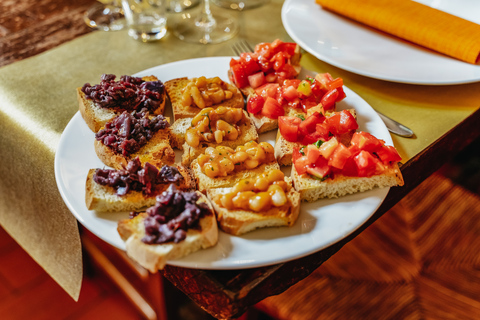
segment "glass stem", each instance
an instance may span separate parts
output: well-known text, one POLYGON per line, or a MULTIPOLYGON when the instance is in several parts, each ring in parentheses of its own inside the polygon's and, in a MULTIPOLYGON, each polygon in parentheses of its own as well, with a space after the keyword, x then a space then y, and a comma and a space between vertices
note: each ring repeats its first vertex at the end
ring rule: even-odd
POLYGON ((196 23, 198 27, 201 27, 206 29, 215 26, 216 22, 210 10, 210 4, 209 0, 203 0, 204 4, 202 10, 202 12, 197 22, 196 23))

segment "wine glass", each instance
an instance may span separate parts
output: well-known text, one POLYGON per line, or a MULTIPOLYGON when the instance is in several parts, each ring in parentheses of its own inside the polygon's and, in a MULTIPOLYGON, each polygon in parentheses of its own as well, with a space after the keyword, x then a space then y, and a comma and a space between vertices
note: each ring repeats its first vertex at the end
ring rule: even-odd
POLYGON ((88 26, 102 30, 107 31, 115 31, 120 30, 124 28, 126 23, 125 22, 122 9, 120 2, 122 0, 99 0, 96 4, 92 5, 84 14, 84 20, 88 26))
POLYGON ((188 42, 206 44, 211 44, 225 41, 235 36, 238 31, 238 24, 230 15, 216 14, 213 17, 210 7, 210 0, 203 0, 203 5, 200 15, 182 14, 179 20, 173 27, 173 32, 175 36, 184 41, 188 42))
POLYGON ((214 4, 221 7, 240 11, 245 10, 256 8, 261 6, 269 2, 271 0, 213 0, 214 4))

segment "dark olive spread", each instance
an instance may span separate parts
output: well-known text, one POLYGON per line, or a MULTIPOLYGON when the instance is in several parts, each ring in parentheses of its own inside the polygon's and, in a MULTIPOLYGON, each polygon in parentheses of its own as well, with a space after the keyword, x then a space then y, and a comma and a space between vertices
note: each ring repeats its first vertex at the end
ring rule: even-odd
POLYGON ((189 192, 178 191, 172 183, 168 189, 161 194, 157 196, 155 206, 151 207, 146 211, 148 215, 144 222, 146 234, 142 241, 148 244, 160 244, 168 242, 172 242, 177 243, 185 239, 187 234, 187 230, 193 228, 197 228, 199 224, 199 220, 204 216, 210 214, 210 209, 206 203, 196 203, 199 198, 199 194, 193 191, 189 192))
POLYGON ((161 81, 145 81, 138 77, 126 76, 128 75, 121 76, 119 81, 115 81, 116 76, 112 74, 103 74, 100 83, 92 86, 87 82, 81 89, 87 99, 91 100, 99 106, 105 108, 114 108, 120 110, 124 110, 131 111, 146 108, 151 111, 155 110, 163 103, 165 87, 161 81))
POLYGON ((111 121, 106 123, 105 128, 96 133, 95 138, 100 141, 105 145, 111 148, 115 153, 127 156, 137 151, 151 139, 156 132, 169 126, 168 122, 163 115, 157 115, 151 118, 149 116, 149 112, 144 109, 139 112, 135 112, 129 113, 125 111, 120 115, 116 117, 111 121))
POLYGON ((130 190, 142 192, 146 195, 150 195, 155 194, 157 185, 174 183, 178 184, 184 179, 176 167, 169 166, 165 165, 159 170, 154 166, 147 162, 143 168, 138 157, 133 160, 129 161, 126 168, 124 170, 102 169, 97 169, 94 174, 93 179, 96 183, 113 187, 116 190, 116 194, 121 196, 127 194, 130 190))

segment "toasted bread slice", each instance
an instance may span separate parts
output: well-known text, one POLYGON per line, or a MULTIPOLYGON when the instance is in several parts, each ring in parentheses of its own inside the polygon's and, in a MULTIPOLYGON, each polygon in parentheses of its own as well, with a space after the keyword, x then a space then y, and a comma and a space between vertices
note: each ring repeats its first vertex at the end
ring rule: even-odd
POLYGON ((127 166, 128 161, 138 156, 142 164, 149 162, 155 166, 160 167, 165 164, 170 165, 175 162, 175 153, 170 144, 170 129, 168 126, 167 128, 158 130, 149 141, 136 152, 126 156, 124 156, 115 152, 109 147, 103 144, 101 141, 95 140, 94 145, 95 151, 100 160, 106 165, 116 169, 121 169, 127 166))
MULTIPOLYGON (((196 114, 202 110, 202 109, 193 104, 189 106, 184 106, 182 103, 182 91, 189 82, 191 80, 186 77, 182 77, 184 78, 179 78, 170 80, 165 83, 165 87, 170 100, 175 121, 185 118, 193 118, 196 114)), ((236 90, 234 93, 232 98, 225 100, 218 104, 215 104, 210 107, 214 108, 221 106, 239 108, 243 108, 245 101, 239 89, 232 85, 236 90)))
MULTIPOLYGON (((288 203, 281 207, 273 207, 267 211, 261 212, 257 212, 241 210, 228 210, 222 207, 213 200, 217 195, 229 192, 232 188, 221 188, 211 189, 207 191, 207 197, 211 200, 217 215, 217 218, 220 229, 227 233, 238 236, 257 229, 271 227, 292 226, 297 220, 300 210, 300 196, 292 186, 287 193, 288 203)), ((291 186, 292 184, 290 177, 285 177, 285 181, 291 186)))
POLYGON ((225 177, 210 178, 202 172, 201 168, 196 159, 191 164, 192 173, 196 182, 198 190, 203 193, 210 189, 231 187, 235 184, 241 180, 246 179, 253 178, 258 175, 264 172, 267 172, 274 169, 280 169, 280 167, 276 161, 271 163, 263 164, 256 168, 248 170, 243 170, 239 171, 225 177))
MULTIPOLYGON (((164 191, 168 188, 169 183, 162 184, 158 185, 154 193, 147 196, 143 192, 137 191, 130 191, 124 195, 117 195, 113 187, 99 184, 92 180, 96 169, 90 169, 87 176, 86 185, 86 192, 85 196, 86 204, 88 210, 95 210, 101 212, 110 212, 135 211, 154 205, 156 196, 164 191)), ((177 167, 184 179, 178 184, 176 184, 177 189, 182 190, 188 190, 195 189, 195 183, 189 170, 181 165, 177 167)))
POLYGON ((185 142, 185 134, 188 128, 190 128, 192 119, 188 118, 182 119, 175 121, 171 127, 171 145, 184 151, 182 157, 182 165, 189 166, 193 160, 197 158, 200 154, 204 152, 207 147, 215 147, 220 145, 234 148, 240 145, 242 145, 249 141, 254 141, 258 142, 258 134, 252 121, 248 116, 246 111, 243 111, 247 121, 240 126, 241 135, 235 140, 223 140, 220 144, 212 142, 201 142, 199 147, 193 148, 185 142))
POLYGON ((197 201, 206 202, 210 209, 210 213, 200 219, 198 228, 188 230, 187 235, 185 239, 177 243, 170 242, 162 244, 147 244, 141 241, 145 234, 145 228, 144 221, 147 216, 147 212, 142 212, 133 219, 123 220, 119 221, 117 229, 121 238, 126 242, 126 251, 128 256, 145 268, 153 273, 164 268, 168 260, 176 260, 201 249, 205 249, 215 245, 218 240, 218 229, 214 211, 210 202, 204 195, 197 201))
POLYGON ((376 188, 380 188, 398 186, 403 186, 404 182, 401 172, 397 164, 391 164, 383 174, 367 177, 352 177, 344 176, 339 174, 335 175, 334 179, 328 179, 321 181, 313 178, 306 174, 299 176, 294 166, 292 166, 291 176, 296 190, 300 193, 301 200, 312 202, 324 198, 336 198, 350 194, 367 191, 376 188))
MULTIPOLYGON (((292 164, 292 159, 293 149, 296 147, 302 147, 301 143, 297 142, 288 142, 281 134, 279 129, 277 133, 274 149, 275 151, 275 157, 279 164, 283 166, 287 166, 292 164)), ((348 147, 350 144, 351 139, 354 133, 354 131, 340 135, 336 138, 343 144, 348 147)), ((356 118, 356 113, 354 109, 348 109, 349 112, 356 118)))
MULTIPOLYGON (((76 91, 77 91, 77 99, 79 106, 79 110, 84 120, 90 129, 94 132, 98 132, 106 123, 114 118, 126 110, 121 109, 117 109, 105 108, 99 106, 91 100, 87 99, 84 93, 82 92, 81 87, 78 87, 76 91)), ((153 114, 163 114, 165 106, 166 94, 164 89, 163 96, 163 100, 159 107, 151 112, 153 114)), ((159 81, 155 76, 147 76, 142 78, 145 81, 159 81)))

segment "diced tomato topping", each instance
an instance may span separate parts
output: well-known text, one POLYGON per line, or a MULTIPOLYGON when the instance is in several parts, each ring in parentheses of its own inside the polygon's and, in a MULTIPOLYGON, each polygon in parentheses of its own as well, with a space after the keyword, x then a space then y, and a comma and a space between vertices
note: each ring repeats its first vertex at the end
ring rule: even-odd
POLYGON ((355 132, 352 137, 351 142, 351 149, 354 150, 365 150, 369 152, 375 152, 379 150, 384 144, 384 142, 383 141, 378 139, 369 133, 365 132, 355 132))
POLYGON ((293 162, 297 161, 295 160, 301 157, 302 155, 299 150, 301 149, 299 147, 294 147, 293 149, 292 158, 293 162))
POLYGON ((235 85, 240 88, 244 88, 244 87, 248 86, 248 76, 245 72, 245 70, 242 66, 241 64, 237 64, 230 68, 230 69, 232 73, 232 79, 235 85))
POLYGON ((327 166, 317 167, 308 167, 306 172, 314 177, 324 180, 327 177, 330 171, 330 169, 327 164, 327 166))
POLYGON ((284 116, 285 112, 283 108, 278 102, 277 100, 271 97, 267 97, 265 101, 265 103, 261 112, 262 115, 272 119, 276 119, 280 116, 284 116))
POLYGON ((401 157, 393 146, 389 146, 385 145, 384 146, 375 152, 382 161, 382 162, 386 163, 393 162, 397 162, 401 161, 401 157))
POLYGON ((280 88, 279 84, 275 83, 266 83, 255 90, 258 96, 259 95, 263 96, 265 100, 268 97, 276 98, 277 97, 278 89, 280 88))
POLYGON ((332 138, 325 142, 319 147, 319 151, 322 156, 326 159, 329 159, 332 154, 339 144, 337 139, 334 137, 332 137, 332 138))
POLYGON ((360 177, 369 177, 375 174, 381 170, 382 169, 377 166, 381 165, 380 161, 377 159, 370 153, 364 150, 363 150, 353 158, 356 164, 359 178, 360 177))
POLYGON ((298 174, 301 175, 305 173, 306 173, 309 162, 308 163, 308 159, 306 156, 302 156, 298 158, 297 158, 295 162, 294 163, 295 168, 298 174))
POLYGON ((247 103, 247 111, 250 113, 254 114, 258 114, 261 112, 263 107, 265 103, 265 99, 261 96, 260 95, 256 95, 251 97, 250 97, 247 103))
POLYGON ((323 142, 323 136, 317 132, 313 132, 302 137, 302 138, 299 142, 303 145, 313 144, 319 140, 322 140, 323 142))
POLYGON ((358 124, 354 116, 350 112, 346 110, 342 110, 341 112, 337 112, 332 115, 325 120, 327 126, 330 132, 335 135, 340 135, 358 129, 358 124))
POLYGON ((321 89, 326 90, 326 91, 330 90, 328 86, 331 81, 333 81, 333 77, 328 73, 320 73, 315 76, 315 80, 321 89))
POLYGON ((298 139, 298 129, 301 122, 302 122, 300 118, 293 116, 280 116, 278 119, 278 124, 281 135, 288 141, 292 142, 296 142, 298 139))
POLYGON ((334 110, 335 106, 335 103, 338 97, 339 93, 337 89, 334 89, 327 91, 327 93, 322 97, 321 102, 325 110, 334 110))
POLYGON ((341 78, 337 78, 335 79, 326 84, 328 90, 330 90, 340 88, 343 86, 343 79, 341 78))
POLYGON ((343 169, 348 159, 352 156, 352 152, 346 147, 343 144, 339 143, 337 147, 333 152, 328 161, 328 165, 334 167, 338 169, 343 169))
POLYGON ((316 131, 316 125, 320 123, 322 123, 325 118, 323 115, 317 112, 314 112, 313 114, 308 117, 303 121, 301 123, 299 126, 299 132, 300 134, 305 135, 312 133, 316 131))
POLYGON ((290 102, 295 101, 297 98, 298 100, 299 95, 295 87, 291 85, 289 86, 283 86, 282 89, 282 97, 286 100, 290 102))
POLYGON ((345 97, 346 99, 346 95, 343 88, 344 87, 340 87, 338 88, 337 89, 338 93, 339 93, 337 97, 336 102, 338 102, 344 99, 345 97))
POLYGON ((248 78, 249 85, 254 89, 258 88, 259 87, 265 83, 265 78, 264 73, 260 71, 254 74, 249 75, 248 78))
POLYGON ((303 149, 305 154, 307 157, 310 163, 315 163, 321 155, 320 154, 319 150, 315 145, 311 144, 305 148, 303 149))
POLYGON ((323 124, 317 124, 316 126, 316 130, 317 134, 322 138, 319 138, 323 141, 325 141, 329 140, 331 136, 329 131, 328 128, 325 123, 321 123, 323 124))

